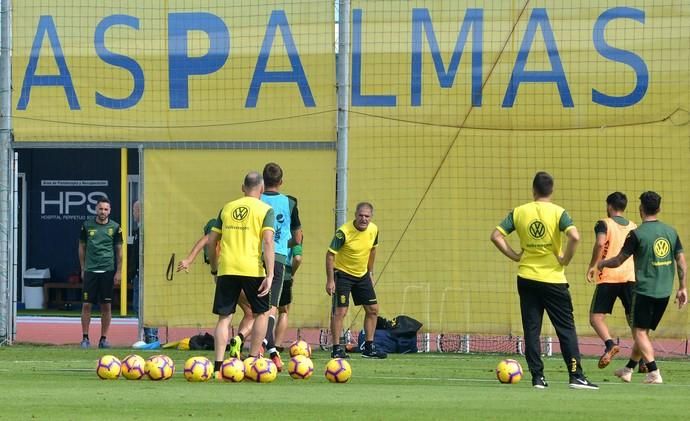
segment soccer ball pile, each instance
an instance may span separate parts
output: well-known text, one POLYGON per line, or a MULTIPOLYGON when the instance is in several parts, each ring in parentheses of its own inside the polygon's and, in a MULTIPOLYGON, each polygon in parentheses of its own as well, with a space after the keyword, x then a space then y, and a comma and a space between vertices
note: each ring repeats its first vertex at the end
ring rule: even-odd
POLYGON ((505 359, 500 361, 496 368, 496 376, 498 380, 502 383, 507 384, 513 384, 517 383, 521 380, 523 372, 521 366, 517 360, 511 359, 505 359))
MULTIPOLYGON (((156 381, 167 380, 173 377, 175 370, 174 362, 170 357, 161 354, 151 356, 145 359, 135 353, 124 357, 121 361, 113 355, 104 355, 99 358, 96 368, 96 372, 99 378, 111 380, 118 379, 120 375, 129 380, 138 380, 146 378, 156 381)), ((277 378, 278 370, 272 359, 249 357, 243 361, 236 358, 225 359, 221 366, 220 376, 224 381, 236 383, 246 379, 261 383, 271 383, 277 378)), ((310 358, 312 349, 307 342, 298 339, 290 348, 291 357, 287 364, 287 371, 293 379, 304 380, 311 378, 314 371, 314 363, 310 358)), ((206 382, 214 377, 214 363, 205 356, 194 356, 185 361, 183 374, 188 382, 206 382)), ((346 359, 334 358, 327 362, 325 369, 325 376, 330 383, 347 383, 352 375, 352 368, 346 359)), ((523 374, 520 366, 515 360, 503 360, 496 369, 497 377, 504 383, 517 383, 523 374)))
POLYGON ((334 358, 329 361, 326 366, 325 375, 329 382, 334 383, 345 383, 349 381, 352 375, 352 370, 350 365, 345 359, 339 358, 334 358))

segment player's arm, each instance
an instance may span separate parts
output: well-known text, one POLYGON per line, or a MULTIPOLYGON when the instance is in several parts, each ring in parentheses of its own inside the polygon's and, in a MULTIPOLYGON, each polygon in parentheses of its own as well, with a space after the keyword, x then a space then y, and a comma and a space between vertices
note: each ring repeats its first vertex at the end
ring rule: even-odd
POLYGON ((80 240, 79 243, 78 251, 80 266, 80 270, 81 274, 80 275, 83 281, 85 269, 85 251, 86 247, 85 243, 80 240))
POLYGON ((123 258, 122 247, 123 240, 121 227, 113 237, 116 263, 116 270, 114 276, 114 285, 118 286, 121 283, 122 275, 123 258))
POLYGON ((258 296, 261 297, 266 295, 270 292, 274 274, 275 256, 274 235, 275 215, 274 210, 270 207, 264 218, 261 231, 263 251, 263 259, 266 271, 266 275, 258 290, 258 296))
POLYGON ((208 244, 209 240, 209 235, 204 235, 197 241, 185 259, 182 260, 178 263, 177 272, 184 270, 186 272, 194 261, 196 257, 204 248, 208 244))
POLYGON ((687 273, 687 266, 686 261, 680 240, 681 239, 677 239, 675 248, 677 251, 675 255, 676 265, 678 275, 679 279, 679 286, 678 290, 676 294, 676 300, 675 300, 678 304, 679 309, 687 303, 688 299, 686 279, 687 273))
POLYGON ((218 271, 218 264, 217 245, 222 235, 214 229, 208 233, 208 255, 209 263, 212 275, 216 276, 218 271))
POLYGON ((618 255, 609 259, 602 260, 598 262, 597 267, 600 270, 607 267, 610 268, 614 268, 618 267, 624 263, 634 252, 637 247, 638 243, 638 239, 635 233, 635 231, 631 231, 627 236, 623 246, 621 250, 618 255))
POLYGON ((275 255, 274 246, 274 231, 271 229, 264 229, 262 233, 263 257, 264 263, 266 270, 266 275, 259 288, 258 293, 260 297, 267 295, 270 291, 274 274, 275 255))
POLYGON ((586 276, 588 282, 594 282, 598 271, 596 265, 602 254, 606 241, 607 234, 606 231, 607 228, 605 222, 601 221, 598 221, 595 227, 595 231, 596 237, 592 250, 592 254, 589 266, 586 276))
POLYGON ((292 276, 293 274, 293 277, 297 270, 301 265, 302 261, 302 252, 303 254, 302 248, 302 244, 300 244, 292 247, 292 262, 291 260, 292 276))
POLYGON ((326 275, 327 279, 325 288, 328 295, 332 295, 335 291, 334 266, 335 268, 335 254, 329 249, 326 254, 326 275))
POLYGON ((116 269, 114 276, 114 285, 117 286, 121 284, 122 274, 122 265, 123 259, 122 246, 122 242, 115 245, 116 269))
POLYGON ((374 280, 374 266, 376 254, 376 247, 375 247, 370 250, 370 252, 367 267, 367 271, 369 275, 370 279, 373 284, 374 280))
POLYGON ((571 261, 580 240, 580 236, 578 231, 572 220, 567 212, 563 211, 559 220, 559 229, 566 234, 567 239, 565 248, 562 255, 556 255, 559 264, 566 267, 571 261))
POLYGON ((510 259, 516 262, 519 262, 522 254, 522 250, 519 254, 513 249, 507 241, 504 234, 497 228, 493 230, 490 238, 492 242, 500 252, 510 259))

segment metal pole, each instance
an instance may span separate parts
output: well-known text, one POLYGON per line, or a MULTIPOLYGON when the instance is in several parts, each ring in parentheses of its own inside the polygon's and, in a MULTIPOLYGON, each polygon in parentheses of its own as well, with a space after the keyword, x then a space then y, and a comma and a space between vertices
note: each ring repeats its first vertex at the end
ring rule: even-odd
POLYGON ((11 7, 10 0, 0 0, 0 7, 0 344, 11 344, 13 340, 12 333, 15 329, 11 325, 13 317, 10 307, 15 297, 10 297, 10 283, 14 278, 10 275, 11 263, 9 258, 11 246, 9 239, 11 238, 11 224, 9 211, 13 206, 14 198, 11 194, 9 180, 9 174, 11 170, 10 154, 11 128, 11 64, 10 60, 11 38, 11 18, 10 11, 11 7))
POLYGON ((350 82, 350 0, 339 0, 339 11, 338 15, 339 33, 336 74, 337 80, 338 112, 336 156, 336 228, 344 224, 347 218, 347 210, 348 176, 347 172, 348 158, 348 123, 350 82))

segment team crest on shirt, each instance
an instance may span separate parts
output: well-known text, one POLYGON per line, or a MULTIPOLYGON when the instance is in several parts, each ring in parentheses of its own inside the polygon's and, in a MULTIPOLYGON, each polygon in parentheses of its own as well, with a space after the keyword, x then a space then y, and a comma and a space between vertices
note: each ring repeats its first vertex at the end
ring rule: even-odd
POLYGON ((336 238, 340 240, 344 239, 344 235, 341 231, 337 231, 335 235, 336 238))
POLYGON ((653 248, 655 256, 659 258, 663 258, 667 256, 670 252, 670 244, 666 238, 657 238, 653 244, 653 248))
POLYGON ((111 236, 112 238, 113 234, 113 230, 112 228, 108 228, 107 232, 108 236, 111 236))
POLYGON ((239 206, 232 210, 231 214, 234 221, 240 222, 244 220, 248 216, 249 210, 246 206, 239 206))
POLYGON ((529 224, 528 229, 529 234, 532 238, 536 239, 540 239, 544 237, 546 232, 546 229, 544 224, 539 220, 534 220, 529 224))
POLYGON ((90 237, 91 237, 95 236, 96 232, 96 230, 88 230, 88 233, 90 237))

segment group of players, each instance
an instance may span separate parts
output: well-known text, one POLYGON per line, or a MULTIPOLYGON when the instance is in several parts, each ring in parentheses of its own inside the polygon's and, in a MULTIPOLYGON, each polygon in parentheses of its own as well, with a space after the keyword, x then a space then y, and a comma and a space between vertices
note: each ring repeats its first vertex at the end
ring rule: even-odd
MULTIPOLYGON (((230 323, 238 303, 244 312, 237 335, 230 340, 230 356, 240 357, 243 342, 251 335, 249 356, 258 357, 267 351, 280 372, 283 366, 279 348, 286 330, 294 275, 301 262, 303 236, 296 198, 279 193, 284 173, 278 164, 268 163, 261 174, 252 171, 246 175, 242 187, 245 196, 224 205, 216 219, 210 220, 189 255, 178 264, 178 271, 187 270, 202 249, 216 283, 213 311, 218 317, 215 333, 215 370, 218 376, 227 346, 230 323)), ((597 366, 604 369, 621 349, 612 338, 605 321, 606 314, 610 314, 617 299, 622 302, 634 341, 631 356, 626 366, 616 370, 614 375, 629 383, 635 368, 645 373, 645 384, 663 383, 648 332, 657 328, 671 298, 676 269, 680 283, 675 298, 680 308, 687 303, 686 263, 680 239, 674 228, 658 220, 661 197, 652 190, 640 195, 640 227, 624 217, 628 197, 619 191, 607 196, 607 217, 595 224, 596 237, 586 278, 597 283, 590 310, 590 323, 606 347, 597 366)), ((546 311, 556 331, 569 375, 569 387, 577 389, 599 389, 585 377, 581 364, 572 303, 564 270, 573 258, 580 236, 569 214, 551 201, 555 180, 547 173, 538 171, 533 180, 533 201, 517 207, 494 229, 490 239, 501 253, 519 264, 517 282, 525 341, 525 355, 535 388, 547 388, 540 346, 542 319, 546 311), (517 253, 504 238, 516 231, 522 249, 517 253)), ((387 358, 373 343, 378 311, 373 275, 379 229, 371 221, 374 209, 368 202, 357 204, 354 219, 338 228, 326 253, 326 291, 332 298, 331 332, 333 336, 332 357, 348 358, 341 333, 351 294, 355 305, 362 305, 365 311, 365 341, 362 357, 387 358)), ((96 217, 85 222, 82 228, 79 251, 84 286, 82 316, 83 336, 82 347, 89 348, 88 331, 91 303, 98 299, 106 304, 103 314, 108 316, 113 284, 120 281, 122 236, 118 225, 109 219, 110 202, 103 198, 96 205, 96 217)), ((99 348, 109 348, 106 337, 109 318, 103 317, 99 348)))
MULTIPOLYGON (((296 198, 280 193, 283 180, 283 170, 277 163, 267 163, 261 174, 253 171, 246 175, 242 187, 244 196, 225 205, 217 217, 207 223, 202 237, 198 240, 187 257, 179 262, 177 271, 186 271, 200 252, 204 251, 205 262, 209 264, 216 283, 213 311, 218 317, 215 333, 215 373, 219 372, 227 347, 230 324, 238 304, 244 313, 236 334, 229 342, 229 355, 241 359, 242 344, 251 336, 250 357, 257 357, 267 352, 278 371, 282 371, 281 344, 287 327, 289 308, 292 301, 293 276, 301 263, 303 235, 296 198)), ((341 332, 351 293, 356 304, 365 306, 365 329, 367 336, 362 356, 372 358, 385 358, 386 354, 376 350, 373 339, 378 310, 372 279, 375 250, 378 240, 378 230, 371 221, 373 206, 367 203, 357 205, 355 220, 339 228, 329 248, 326 261, 327 277, 326 292, 333 297, 332 332, 341 332)), ((348 357, 338 335, 334 335, 333 357, 348 357)))
MULTIPOLYGON (((613 341, 605 321, 605 315, 611 313, 616 300, 621 299, 634 340, 631 356, 625 367, 615 370, 614 374, 625 382, 630 382, 635 368, 640 364, 640 371, 647 373, 643 382, 649 384, 664 383, 655 361, 653 346, 649 338, 649 331, 656 329, 670 300, 676 269, 680 283, 675 298, 679 308, 687 303, 686 273, 687 267, 681 242, 675 229, 657 219, 662 199, 655 191, 641 193, 639 211, 642 222, 639 227, 623 216, 628 202, 624 193, 614 192, 607 197, 607 217, 595 224, 596 239, 587 273, 587 281, 597 283, 590 310, 590 323, 605 345, 605 350, 599 361, 598 368, 605 368, 621 348, 613 341)), ((525 354, 534 387, 540 389, 548 387, 544 374, 544 366, 540 356, 540 338, 543 315, 546 311, 556 331, 569 375, 569 387, 576 389, 599 389, 583 373, 573 314, 573 307, 564 270, 573 257, 580 238, 576 227, 565 209, 551 202, 555 180, 547 173, 539 171, 532 181, 534 201, 515 208, 493 231, 491 240, 501 253, 519 264, 517 281, 526 349, 525 354), (517 232, 522 249, 517 253, 504 238, 513 232, 517 232)))

